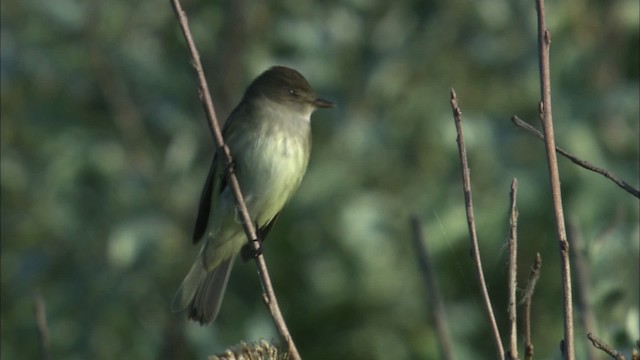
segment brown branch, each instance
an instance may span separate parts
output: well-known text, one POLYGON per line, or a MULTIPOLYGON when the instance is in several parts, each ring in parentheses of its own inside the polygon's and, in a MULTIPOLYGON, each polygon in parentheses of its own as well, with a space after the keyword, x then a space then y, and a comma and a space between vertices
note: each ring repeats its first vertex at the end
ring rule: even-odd
MULTIPOLYGON (((583 168, 599 174, 610 180, 629 193, 639 198, 640 198, 640 191, 607 170, 594 165, 586 161, 580 159, 562 148, 555 146, 556 151, 567 158, 575 164, 583 168)), ((531 133, 541 140, 544 140, 544 135, 538 130, 518 117, 514 116, 510 119, 515 125, 531 133)))
POLYGON ((509 291, 508 309, 510 324, 510 349, 508 353, 508 358, 512 360, 518 360, 518 354, 517 331, 516 298, 517 278, 516 279, 517 269, 517 226, 518 212, 516 204, 518 185, 518 181, 514 178, 512 181, 510 195, 510 227, 508 243, 509 255, 508 285, 509 291))
POLYGON ((42 359, 46 360, 50 359, 49 348, 49 335, 47 322, 46 317, 46 308, 44 300, 40 294, 36 294, 33 298, 34 302, 34 309, 39 336, 39 342, 41 351, 42 359))
POLYGON ((593 346, 598 349, 603 351, 614 359, 619 360, 625 360, 624 355, 620 352, 616 350, 602 340, 598 338, 591 333, 587 334, 588 339, 592 342, 593 346))
POLYGON ((440 359, 450 360, 454 359, 453 349, 446 325, 447 324, 444 306, 437 284, 434 272, 431 267, 430 257, 422 229, 422 225, 419 219, 414 215, 411 220, 414 236, 414 241, 421 270, 425 283, 431 311, 435 325, 435 329, 438 337, 441 353, 440 359))
POLYGON ((172 4, 188 46, 195 71, 198 78, 198 93, 203 106, 220 156, 225 160, 228 180, 234 194, 241 216, 242 224, 248 239, 258 254, 256 262, 263 289, 263 299, 268 307, 279 333, 287 345, 289 355, 293 360, 301 359, 298 351, 289 332, 281 312, 279 308, 263 255, 259 252, 260 246, 253 223, 247 209, 234 169, 232 156, 229 148, 225 143, 219 126, 198 52, 190 32, 187 17, 181 7, 179 0, 172 0, 172 4))
POLYGON ((489 319, 499 360, 504 360, 504 351, 499 331, 492 307, 485 280, 482 267, 476 230, 474 216, 470 179, 470 170, 468 164, 466 150, 464 143, 461 121, 462 114, 457 102, 457 97, 454 89, 451 89, 451 103, 457 134, 457 140, 460 158, 463 182, 463 187, 468 228, 472 247, 472 254, 481 291, 485 306, 489 319))
POLYGON ((561 260, 561 273, 563 289, 564 337, 563 359, 568 360, 575 360, 572 295, 571 282, 571 270, 569 258, 569 244, 567 239, 563 209, 560 182, 555 145, 552 114, 550 77, 549 50, 552 36, 546 26, 544 7, 544 0, 536 0, 536 7, 538 18, 538 43, 540 67, 541 100, 539 112, 545 139, 545 144, 547 156, 550 182, 553 200, 556 228, 561 260))
POLYGON ((535 289, 535 287, 540 275, 541 263, 541 257, 539 253, 537 253, 534 263, 530 271, 529 277, 524 297, 525 309, 524 330, 525 328, 525 360, 532 360, 533 358, 534 347, 531 338, 531 313, 532 299, 535 289))
MULTIPOLYGON (((596 330, 594 317, 589 299, 589 280, 590 268, 584 254, 585 250, 583 240, 575 219, 570 218, 569 223, 569 234, 572 244, 571 251, 574 263, 577 287, 577 306, 582 316, 579 317, 582 321, 583 328, 586 333, 590 333, 596 330)), ((594 347, 587 346, 587 360, 594 360, 597 358, 594 347)))

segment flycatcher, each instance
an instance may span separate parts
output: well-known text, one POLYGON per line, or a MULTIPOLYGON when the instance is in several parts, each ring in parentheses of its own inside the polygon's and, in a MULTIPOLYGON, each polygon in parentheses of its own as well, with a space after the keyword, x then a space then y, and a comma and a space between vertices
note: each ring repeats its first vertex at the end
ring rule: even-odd
MULTIPOLYGON (((258 237, 263 240, 271 228, 279 213, 298 187, 306 171, 311 149, 310 115, 317 109, 334 107, 334 103, 317 97, 306 79, 298 71, 282 66, 274 66, 263 73, 252 82, 224 125, 223 136, 231 151, 234 161, 234 168, 249 212, 258 228, 258 237)), ((201 251, 174 298, 171 307, 174 312, 188 309, 188 318, 203 325, 213 322, 218 314, 234 260, 247 241, 237 210, 235 198, 226 178, 225 163, 219 155, 215 155, 201 196, 193 239, 194 243, 204 241, 201 251)))

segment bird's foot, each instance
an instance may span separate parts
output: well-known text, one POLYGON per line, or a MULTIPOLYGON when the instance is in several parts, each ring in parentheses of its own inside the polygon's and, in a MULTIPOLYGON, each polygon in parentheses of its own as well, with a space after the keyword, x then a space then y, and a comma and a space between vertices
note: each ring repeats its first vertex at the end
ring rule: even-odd
POLYGON ((257 224, 255 224, 255 228, 257 233, 257 239, 254 241, 258 243, 257 249, 254 244, 250 243, 245 244, 241 249, 241 259, 245 262, 255 259, 263 253, 263 241, 258 230, 257 224))
POLYGON ((255 259, 263 253, 263 249, 262 242, 259 240, 256 241, 260 244, 258 248, 256 249, 253 244, 245 244, 241 249, 241 253, 240 253, 242 261, 245 262, 255 259))
POLYGON ((225 163, 224 168, 224 174, 235 173, 237 168, 236 165, 235 159, 233 159, 231 163, 227 164, 228 163, 225 163))

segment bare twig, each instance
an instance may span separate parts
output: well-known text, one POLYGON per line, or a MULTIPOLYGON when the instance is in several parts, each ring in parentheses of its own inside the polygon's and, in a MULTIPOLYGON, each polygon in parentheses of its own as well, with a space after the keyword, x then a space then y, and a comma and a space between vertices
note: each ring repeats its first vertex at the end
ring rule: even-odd
POLYGON ((534 263, 530 271, 529 277, 524 297, 525 309, 525 318, 524 322, 525 334, 525 360, 532 360, 534 348, 531 338, 531 313, 532 297, 535 290, 535 287, 540 275, 541 261, 541 257, 539 253, 537 253, 534 263))
POLYGON ((518 360, 518 354, 517 331, 516 298, 517 278, 516 279, 517 269, 517 226, 518 212, 516 204, 518 185, 517 178, 512 180, 510 195, 510 227, 508 243, 509 255, 508 285, 509 291, 508 309, 510 324, 510 349, 508 353, 508 358, 512 360, 518 360))
MULTIPOLYGON (((586 161, 582 160, 565 150, 557 146, 555 147, 556 151, 567 158, 574 163, 579 166, 599 174, 610 180, 629 193, 639 198, 640 198, 640 190, 637 189, 607 170, 596 166, 586 161)), ((515 125, 526 130, 534 135, 539 139, 544 140, 544 135, 538 130, 518 117, 514 116, 510 119, 515 125)))
MULTIPOLYGON (((594 317, 589 300, 589 278, 590 272, 589 265, 584 254, 585 250, 580 231, 575 218, 569 218, 569 234, 572 244, 571 251, 574 263, 577 286, 577 305, 582 316, 579 317, 582 321, 583 328, 586 333, 590 333, 596 330, 594 317)), ((587 346, 587 360, 594 360, 597 358, 594 347, 587 346)))
POLYGON ((50 359, 49 350, 49 335, 47 322, 46 317, 46 308, 44 300, 40 294, 37 294, 33 296, 34 302, 34 309, 39 336, 39 342, 41 351, 42 359, 46 360, 50 359))
POLYGON ((626 360, 623 354, 613 348, 602 340, 598 338, 591 333, 587 334, 588 339, 592 342, 593 346, 598 349, 601 350, 607 354, 612 358, 618 360, 626 360))
POLYGON ((411 222, 414 234, 414 240, 421 269, 422 274, 425 282, 432 315, 435 325, 435 329, 438 336, 441 350, 441 359, 450 360, 454 359, 453 349, 446 325, 447 324, 444 306, 437 284, 434 272, 431 267, 430 257, 422 229, 422 225, 419 219, 413 215, 411 222))
POLYGON ((476 230, 474 216, 470 179, 470 170, 468 164, 466 150, 464 143, 461 121, 462 114, 457 102, 457 97, 454 89, 451 89, 451 103, 457 134, 457 141, 459 150, 462 174, 466 213, 468 226, 472 248, 472 253, 480 287, 485 306, 490 322, 497 353, 500 360, 504 360, 504 350, 494 313, 492 307, 485 280, 482 267, 476 230))
POLYGON ((225 160, 228 180, 234 194, 241 216, 242 224, 248 239, 258 254, 256 262, 263 288, 263 299, 268 307, 279 333, 285 342, 291 359, 301 359, 298 351, 289 332, 281 312, 279 308, 263 255, 258 251, 260 246, 253 223, 247 209, 234 169, 232 156, 229 148, 225 143, 219 126, 198 52, 190 32, 187 17, 181 7, 179 0, 172 0, 172 4, 188 46, 199 85, 198 90, 199 96, 204 108, 219 154, 225 160))
POLYGON ((551 37, 550 31, 546 27, 544 8, 544 0, 536 0, 536 6, 538 17, 538 43, 540 67, 541 100, 539 112, 545 139, 545 144, 547 156, 550 182, 552 193, 556 226, 561 262, 561 273, 563 288, 564 338, 563 359, 568 360, 575 360, 572 295, 571 282, 571 270, 569 258, 569 244, 567 240, 563 209, 559 174, 556 155, 551 103, 549 52, 551 37))

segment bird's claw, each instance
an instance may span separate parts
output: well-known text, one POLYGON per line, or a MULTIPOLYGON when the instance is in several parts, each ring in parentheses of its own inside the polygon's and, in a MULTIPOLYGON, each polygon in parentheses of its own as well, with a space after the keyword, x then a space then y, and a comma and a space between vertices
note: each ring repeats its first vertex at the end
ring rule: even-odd
POLYGON ((256 249, 253 244, 245 244, 241 249, 241 259, 245 262, 255 259, 263 253, 263 250, 262 241, 258 239, 259 240, 255 240, 259 243, 259 247, 256 249))
POLYGON ((257 238, 254 241, 258 243, 257 249, 252 243, 248 243, 244 245, 241 249, 241 259, 245 262, 255 259, 263 253, 263 240, 261 236, 259 228, 257 223, 254 223, 254 229, 256 230, 256 234, 257 238))

